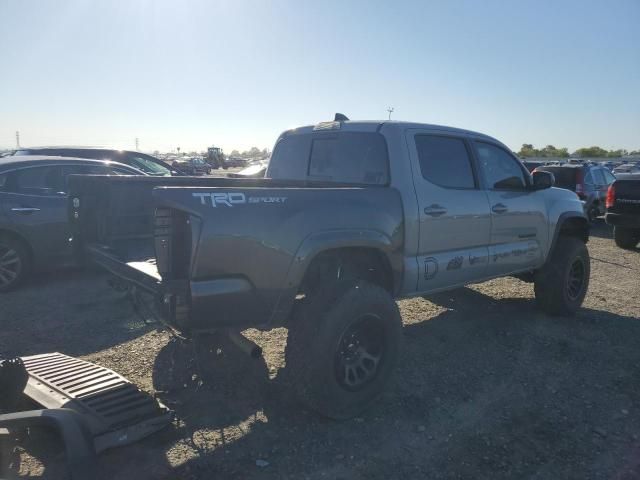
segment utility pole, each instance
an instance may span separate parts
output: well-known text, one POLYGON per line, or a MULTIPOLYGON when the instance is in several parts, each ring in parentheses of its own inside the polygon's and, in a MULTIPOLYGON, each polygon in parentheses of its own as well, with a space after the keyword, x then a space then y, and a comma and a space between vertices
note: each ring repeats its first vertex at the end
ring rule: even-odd
POLYGON ((18 131, 15 132, 16 138, 16 148, 19 149, 20 147, 20 132, 18 131))
POLYGON ((391 113, 395 112, 393 107, 389 107, 387 108, 388 116, 389 121, 391 118, 391 113))
POLYGON ((137 136, 135 139, 135 150, 138 151, 139 151, 139 140, 137 136))

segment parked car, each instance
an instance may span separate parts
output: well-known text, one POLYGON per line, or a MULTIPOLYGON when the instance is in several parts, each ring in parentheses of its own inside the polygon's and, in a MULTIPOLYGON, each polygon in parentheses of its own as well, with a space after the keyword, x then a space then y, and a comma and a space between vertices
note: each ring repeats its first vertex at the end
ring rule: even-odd
POLYGON ((510 274, 534 283, 536 299, 544 311, 557 315, 573 315, 582 303, 589 284, 588 223, 577 195, 552 186, 554 176, 541 170, 530 174, 505 145, 486 135, 448 127, 399 122, 351 122, 335 120, 284 132, 277 142, 264 179, 207 178, 130 178, 73 176, 70 214, 75 226, 77 250, 136 288, 153 296, 165 321, 187 335, 226 330, 232 339, 249 326, 269 329, 286 324, 289 334, 285 355, 291 383, 303 402, 327 417, 346 418, 359 413, 380 393, 390 377, 400 350, 402 324, 395 298, 418 296, 510 274), (106 219, 97 229, 93 218, 106 219))
POLYGON ((247 166, 247 160, 243 158, 239 157, 226 157, 224 160, 224 168, 232 168, 243 167, 247 166))
POLYGON ((109 160, 130 166, 148 175, 161 176, 184 175, 184 173, 173 167, 165 162, 150 155, 135 151, 109 149, 94 147, 34 147, 30 148, 21 148, 13 154, 17 156, 26 155, 40 155, 70 157, 79 158, 103 160, 109 160))
POLYGON ((605 220, 607 224, 613 225, 614 233, 614 240, 617 246, 624 249, 632 249, 636 247, 640 241, 640 174, 633 175, 629 174, 626 175, 620 175, 613 184, 609 187, 606 199, 606 209, 605 220))
POLYGON ((623 164, 625 165, 620 165, 616 167, 613 171, 614 175, 627 174, 636 173, 640 173, 640 166, 639 166, 635 164, 627 163, 623 164))
POLYGON ((67 177, 71 174, 128 175, 144 175, 143 172, 123 164, 102 160, 77 159, 68 157, 22 156, 11 156, 0 159, 0 292, 16 287, 34 269, 71 262, 72 258, 69 239, 70 235, 68 220, 67 177))
POLYGON ((605 199, 608 186, 615 180, 615 176, 607 169, 597 164, 564 164, 557 166, 546 166, 537 168, 535 171, 543 171, 552 173, 555 178, 555 186, 567 189, 575 192, 584 203, 584 208, 590 223, 605 213, 605 199))
POLYGON ((537 161, 522 160, 523 164, 527 169, 530 173, 534 170, 539 167, 545 166, 546 164, 545 162, 537 161))
POLYGON ((200 175, 207 175, 211 173, 212 167, 201 157, 182 157, 174 160, 171 165, 175 169, 179 170, 187 175, 191 175, 195 176, 200 175))
POLYGON ((264 178, 268 167, 268 162, 256 162, 237 172, 228 173, 226 177, 233 178, 264 178))

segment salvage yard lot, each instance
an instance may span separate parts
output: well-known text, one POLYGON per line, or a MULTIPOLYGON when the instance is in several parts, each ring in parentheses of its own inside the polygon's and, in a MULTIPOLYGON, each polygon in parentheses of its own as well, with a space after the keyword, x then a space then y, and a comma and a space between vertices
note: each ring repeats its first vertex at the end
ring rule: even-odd
MULTIPOLYGON (((328 421, 296 406, 281 379, 286 330, 247 333, 264 348, 264 359, 252 360, 214 336, 194 344, 179 341, 136 316, 124 295, 107 287, 106 276, 96 272, 69 271, 44 274, 18 291, 0 297, 0 353, 26 355, 59 351, 110 367, 155 395, 177 412, 177 421, 169 428, 130 447, 108 451, 99 457, 98 478, 185 478, 339 478, 350 479, 419 478, 629 478, 640 478, 640 251, 626 252, 614 246, 609 228, 600 222, 593 230, 589 245, 592 271, 590 288, 584 306, 575 318, 553 318, 540 313, 535 307, 532 285, 513 279, 500 279, 451 292, 399 302, 405 326, 404 345, 396 375, 380 400, 358 418, 343 422, 328 421)), ((13 467, 0 473, 7 477, 65 478, 64 456, 54 438, 40 435, 38 440, 26 439, 11 457, 13 467)))

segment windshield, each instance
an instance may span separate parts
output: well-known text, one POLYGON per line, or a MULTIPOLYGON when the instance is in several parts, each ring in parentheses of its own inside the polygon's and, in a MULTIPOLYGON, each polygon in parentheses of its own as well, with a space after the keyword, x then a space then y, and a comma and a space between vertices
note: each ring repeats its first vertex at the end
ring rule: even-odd
POLYGON ((171 175, 171 171, 167 168, 160 164, 148 158, 140 156, 130 156, 127 163, 132 166, 148 174, 152 175, 169 176, 171 175))

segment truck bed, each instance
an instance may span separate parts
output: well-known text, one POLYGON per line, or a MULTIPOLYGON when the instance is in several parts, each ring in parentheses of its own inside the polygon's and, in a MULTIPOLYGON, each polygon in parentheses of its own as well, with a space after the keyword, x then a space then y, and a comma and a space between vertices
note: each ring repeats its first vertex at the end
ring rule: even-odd
POLYGON ((301 277, 297 278, 317 247, 325 248, 333 242, 340 248, 350 246, 344 240, 349 235, 358 245, 379 244, 393 256, 393 271, 401 272, 403 267, 402 247, 404 235, 402 206, 399 192, 390 187, 288 180, 164 177, 71 176, 70 181, 70 215, 73 227, 73 242, 78 256, 99 265, 128 282, 156 295, 157 300, 167 308, 168 321, 182 330, 203 330, 221 327, 266 324, 285 315, 293 302, 301 277), (189 311, 182 317, 176 312, 189 311))

